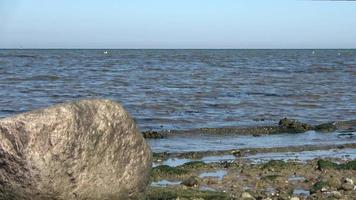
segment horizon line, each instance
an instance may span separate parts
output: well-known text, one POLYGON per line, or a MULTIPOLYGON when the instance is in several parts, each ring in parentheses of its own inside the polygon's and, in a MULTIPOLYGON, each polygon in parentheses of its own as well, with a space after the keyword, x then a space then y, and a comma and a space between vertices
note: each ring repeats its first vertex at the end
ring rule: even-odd
POLYGON ((104 48, 100 47, 102 48, 0 48, 0 50, 356 50, 356 47, 348 48, 104 48))

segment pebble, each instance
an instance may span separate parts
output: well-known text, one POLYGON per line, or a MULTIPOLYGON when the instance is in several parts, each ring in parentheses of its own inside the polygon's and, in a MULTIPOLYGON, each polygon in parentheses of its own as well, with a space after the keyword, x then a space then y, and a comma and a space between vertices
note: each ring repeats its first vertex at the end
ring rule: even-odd
POLYGON ((348 183, 354 185, 354 183, 352 179, 348 178, 346 178, 345 181, 345 183, 348 183))
POLYGON ((345 183, 342 185, 342 189, 346 191, 349 191, 354 189, 354 185, 349 183, 345 183))
POLYGON ((251 194, 247 192, 243 192, 241 195, 241 199, 247 199, 254 200, 255 199, 251 194))
POLYGON ((342 198, 342 194, 338 191, 333 191, 332 193, 334 198, 338 199, 342 198))
POLYGON ((321 190, 321 192, 327 192, 329 190, 325 187, 322 187, 321 190))
POLYGON ((195 186, 199 185, 199 179, 197 177, 193 176, 194 177, 191 177, 188 179, 182 182, 181 184, 188 187, 197 187, 195 186))
POLYGON ((300 200, 300 198, 298 197, 291 197, 290 200, 300 200))

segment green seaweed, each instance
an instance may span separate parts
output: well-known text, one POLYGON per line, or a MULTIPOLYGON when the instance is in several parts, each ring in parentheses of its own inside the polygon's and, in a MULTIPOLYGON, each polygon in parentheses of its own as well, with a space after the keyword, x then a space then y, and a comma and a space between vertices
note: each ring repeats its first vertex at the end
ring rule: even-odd
POLYGON ((320 181, 316 182, 311 188, 310 191, 311 193, 315 193, 319 191, 324 187, 327 187, 328 185, 327 183, 322 181, 320 181))
POLYGON ((341 169, 350 170, 356 170, 356 160, 352 160, 354 161, 350 161, 344 164, 341 164, 341 169))
POLYGON ((261 180, 268 181, 275 181, 278 177, 282 177, 279 175, 269 175, 262 177, 261 180))
POLYGON ((334 169, 338 169, 339 167, 340 166, 336 163, 326 160, 323 160, 321 159, 317 161, 318 169, 320 170, 330 168, 334 169))
POLYGON ((188 173, 188 171, 187 170, 176 167, 171 167, 167 165, 163 165, 155 167, 152 170, 153 176, 162 175, 182 175, 188 173))
POLYGON ((152 187, 148 189, 146 200, 174 200, 178 198, 181 199, 201 199, 199 198, 206 200, 226 200, 230 199, 227 194, 222 192, 208 191, 201 191, 192 189, 172 188, 154 188, 152 187))
POLYGON ((191 161, 193 162, 184 163, 183 165, 179 166, 180 168, 187 169, 196 169, 205 167, 208 165, 205 162, 201 161, 191 161))
POLYGON ((266 163, 262 166, 263 169, 276 168, 282 168, 286 166, 288 164, 282 160, 272 160, 266 163))
POLYGON ((356 170, 356 160, 350 161, 346 163, 340 164, 335 163, 327 160, 320 159, 319 161, 318 159, 317 165, 319 170, 328 169, 346 170, 356 170))

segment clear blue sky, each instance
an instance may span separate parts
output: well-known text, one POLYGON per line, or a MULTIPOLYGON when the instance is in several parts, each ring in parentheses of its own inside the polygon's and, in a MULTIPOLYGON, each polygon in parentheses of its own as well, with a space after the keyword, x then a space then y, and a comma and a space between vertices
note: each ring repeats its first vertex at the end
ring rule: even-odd
POLYGON ((0 48, 147 48, 356 48, 356 2, 291 0, 0 0, 0 48))

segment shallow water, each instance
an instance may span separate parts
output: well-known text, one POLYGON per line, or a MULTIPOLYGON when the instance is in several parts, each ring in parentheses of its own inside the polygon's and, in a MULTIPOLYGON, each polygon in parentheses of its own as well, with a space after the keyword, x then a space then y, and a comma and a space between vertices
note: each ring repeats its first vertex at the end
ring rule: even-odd
MULTIPOLYGON (((175 158, 170 158, 161 162, 155 162, 153 163, 153 167, 155 167, 159 165, 167 165, 173 167, 179 166, 189 162, 194 161, 193 159, 175 158)), ((220 162, 223 161, 230 161, 235 159, 235 156, 231 155, 223 155, 219 156, 208 156, 204 157, 201 159, 200 160, 206 163, 220 162)))
POLYGON ((285 160, 283 161, 294 160, 299 162, 303 162, 317 158, 337 158, 345 160, 351 160, 356 159, 356 149, 331 149, 329 150, 322 150, 310 151, 294 152, 272 153, 260 153, 258 154, 245 157, 244 159, 251 161, 253 163, 261 163, 266 162, 272 160, 285 160))
POLYGON ((299 196, 303 196, 306 197, 310 195, 310 191, 302 188, 297 188, 293 190, 293 195, 299 196))
POLYGON ((288 180, 290 182, 299 182, 307 180, 304 178, 306 177, 300 176, 294 176, 296 175, 289 177, 288 180))
MULTIPOLYGON (((332 145, 352 143, 356 143, 356 138, 351 138, 339 137, 339 132, 329 133, 321 133, 313 131, 308 131, 308 132, 297 134, 279 134, 256 137, 248 135, 227 135, 225 136, 208 134, 190 135, 179 135, 161 139, 152 139, 148 140, 151 147, 154 152, 178 152, 201 151, 214 151, 235 149, 269 147, 267 148, 278 147, 282 147, 304 145, 332 145)), ((354 131, 352 134, 356 134, 354 131)))
POLYGON ((313 50, 109 50, 107 55, 103 50, 0 50, 0 117, 48 106, 57 103, 86 98, 107 98, 121 102, 137 121, 141 129, 188 129, 204 127, 219 127, 276 123, 282 117, 295 118, 308 123, 318 123, 339 120, 353 119, 356 113, 356 50, 317 50, 312 54, 313 50))
POLYGON ((227 173, 227 171, 225 170, 217 170, 219 171, 208 172, 204 172, 199 175, 200 178, 212 177, 217 178, 220 180, 222 180, 227 173))
POLYGON ((161 181, 156 181, 151 183, 151 186, 158 187, 162 187, 173 186, 178 185, 182 182, 180 181, 175 181, 163 180, 159 180, 161 181))
MULTIPOLYGON (((218 162, 229 161, 233 161, 236 159, 241 159, 249 162, 254 164, 265 163, 271 160, 282 160, 287 161, 292 160, 298 162, 305 162, 317 158, 337 158, 343 160, 351 160, 356 159, 356 149, 347 148, 343 149, 318 150, 312 151, 290 152, 266 153, 260 153, 253 155, 249 155, 236 158, 235 156, 231 155, 213 156, 205 157, 201 159, 195 159, 171 158, 164 161, 160 163, 154 163, 153 166, 164 165, 168 165, 174 167, 193 161, 203 161, 206 163, 218 162)), ((302 177, 290 177, 291 182, 292 181, 298 180, 302 177)))

